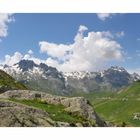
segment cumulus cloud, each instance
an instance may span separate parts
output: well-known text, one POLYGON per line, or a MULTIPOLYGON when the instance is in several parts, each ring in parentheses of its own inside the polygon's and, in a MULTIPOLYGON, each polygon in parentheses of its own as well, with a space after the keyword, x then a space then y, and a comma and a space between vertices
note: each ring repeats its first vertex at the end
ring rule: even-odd
POLYGON ((1 12, 0 17, 0 38, 5 37, 8 35, 8 31, 7 33, 8 28, 7 24, 15 20, 14 19, 12 16, 12 14, 3 14, 5 13, 2 14, 1 12))
POLYGON ((79 71, 95 71, 103 69, 106 65, 113 61, 119 61, 123 60, 123 53, 121 45, 116 41, 114 39, 114 35, 110 33, 112 32, 107 31, 97 32, 91 31, 93 32, 89 32, 85 35, 83 33, 89 29, 85 26, 81 25, 78 30, 76 35, 74 38, 74 42, 70 44, 59 44, 52 42, 45 41, 41 41, 39 42, 40 52, 42 53, 46 53, 47 55, 46 54, 47 59, 43 60, 34 56, 33 50, 29 50, 26 54, 21 54, 20 52, 16 52, 12 55, 6 55, 3 64, 12 65, 13 65, 23 59, 32 60, 36 63, 38 64, 42 63, 46 63, 47 65, 55 67, 59 70, 64 72, 79 71))
POLYGON ((32 52, 34 51, 30 50, 27 52, 31 55, 34 53, 32 52))
POLYGON ((104 21, 108 18, 110 18, 114 15, 116 14, 110 13, 97 13, 97 17, 101 20, 104 21))
POLYGON ((35 62, 36 64, 45 63, 45 60, 43 60, 34 56, 34 54, 32 50, 30 50, 24 55, 23 55, 22 59, 29 60, 31 60, 35 62))
POLYGON ((78 31, 82 33, 83 32, 89 29, 85 26, 83 25, 81 25, 80 24, 79 29, 78 31))
POLYGON ((17 52, 15 52, 14 55, 10 56, 11 55, 6 55, 5 57, 5 61, 3 63, 10 66, 15 64, 20 61, 23 57, 23 55, 21 53, 17 52))
POLYGON ((27 60, 33 60, 36 64, 45 63, 45 61, 38 58, 34 57, 33 52, 34 51, 30 50, 25 54, 24 55, 19 52, 16 52, 12 55, 6 55, 4 61, 1 61, 2 64, 5 64, 11 66, 15 64, 24 59, 27 60))
POLYGON ((50 56, 55 58, 55 57, 59 58, 64 56, 68 49, 69 51, 71 47, 68 45, 60 44, 50 43, 46 41, 41 41, 40 43, 39 41, 40 51, 42 53, 46 53, 50 56))
POLYGON ((122 48, 120 44, 117 41, 113 40, 113 36, 109 31, 105 32, 89 32, 85 37, 83 34, 88 28, 85 26, 81 25, 74 39, 74 43, 68 45, 64 44, 61 44, 51 43, 47 41, 43 41, 39 42, 40 52, 43 53, 47 53, 48 59, 47 57, 46 63, 51 66, 56 67, 58 70, 63 71, 95 71, 103 68, 107 63, 115 60, 116 61, 122 60, 123 57, 122 48))

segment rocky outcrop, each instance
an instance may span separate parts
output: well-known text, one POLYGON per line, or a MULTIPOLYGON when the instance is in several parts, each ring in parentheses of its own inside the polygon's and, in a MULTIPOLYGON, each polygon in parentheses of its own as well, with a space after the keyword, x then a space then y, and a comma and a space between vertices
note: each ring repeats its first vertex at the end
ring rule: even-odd
MULTIPOLYGON (((78 123, 74 124, 66 122, 63 122, 63 119, 60 123, 60 121, 56 121, 52 120, 47 112, 36 108, 27 106, 19 103, 17 103, 10 101, 1 99, 0 102, 0 127, 69 127, 73 126, 82 127, 84 126, 84 124, 78 123)), ((91 124, 88 124, 88 126, 91 126, 91 124)))
POLYGON ((49 116, 47 112, 26 106, 16 103, 15 103, 8 101, 0 100, 0 126, 3 127, 36 127, 43 126, 48 127, 55 126, 55 122, 49 118, 49 116))
MULTIPOLYGON (((86 119, 93 121, 95 121, 97 126, 106 126, 106 123, 100 119, 100 118, 97 114, 93 109, 93 107, 89 104, 88 100, 87 100, 83 97, 74 97, 70 98, 66 97, 52 95, 45 93, 36 91, 18 90, 14 90, 12 91, 8 91, 0 95, 0 98, 5 99, 11 98, 18 99, 24 99, 29 100, 38 99, 42 101, 42 102, 46 102, 50 104, 60 105, 60 104, 64 106, 65 107, 65 111, 69 112, 76 115, 79 115, 85 118, 86 119)), ((58 124, 61 126, 61 123, 58 124)), ((66 124, 65 124, 66 126, 68 125, 66 124)))

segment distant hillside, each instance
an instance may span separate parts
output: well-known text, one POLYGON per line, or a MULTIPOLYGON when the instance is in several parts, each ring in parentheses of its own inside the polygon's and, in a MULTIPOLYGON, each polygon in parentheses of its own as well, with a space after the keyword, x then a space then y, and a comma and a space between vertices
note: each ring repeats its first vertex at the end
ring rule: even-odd
POLYGON ((140 80, 139 80, 135 82, 134 83, 123 90, 119 92, 123 94, 123 96, 131 97, 135 95, 137 97, 139 94, 140 96, 140 80))
POLYGON ((104 94, 104 93, 91 94, 83 95, 84 96, 90 100, 94 107, 94 108, 101 118, 110 123, 114 126, 114 125, 119 126, 140 126, 140 81, 136 81, 138 82, 135 82, 131 85, 117 93, 108 93, 104 94))
POLYGON ((5 72, 1 70, 0 71, 0 93, 2 93, 3 92, 12 89, 10 90, 15 89, 27 89, 24 85, 18 82, 13 78, 5 72))

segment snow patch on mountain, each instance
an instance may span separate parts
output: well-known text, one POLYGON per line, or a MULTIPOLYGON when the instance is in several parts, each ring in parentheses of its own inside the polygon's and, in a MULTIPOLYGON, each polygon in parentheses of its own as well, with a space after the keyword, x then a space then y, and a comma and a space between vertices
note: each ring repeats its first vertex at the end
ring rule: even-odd
POLYGON ((73 72, 63 72, 63 74, 66 80, 67 76, 68 77, 76 79, 82 79, 86 77, 88 78, 95 77, 97 73, 98 72, 94 72, 82 71, 78 72, 77 71, 73 72))

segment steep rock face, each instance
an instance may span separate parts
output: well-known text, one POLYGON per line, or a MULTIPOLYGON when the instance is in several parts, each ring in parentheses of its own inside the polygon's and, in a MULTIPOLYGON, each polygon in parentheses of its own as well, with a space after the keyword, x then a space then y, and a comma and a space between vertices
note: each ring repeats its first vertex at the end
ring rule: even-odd
POLYGON ((72 113, 76 115, 80 115, 89 120, 93 120, 95 121, 97 126, 107 126, 105 122, 100 119, 100 118, 93 109, 93 108, 85 98, 81 97, 76 97, 70 98, 58 96, 51 95, 46 93, 34 91, 16 90, 14 91, 8 91, 0 95, 0 98, 5 99, 11 98, 18 99, 24 99, 28 100, 39 99, 44 102, 57 105, 63 105, 65 107, 65 111, 72 113))
MULTIPOLYGON (((27 71, 31 69, 33 69, 33 67, 37 67, 37 64, 36 64, 32 61, 23 60, 18 63, 18 67, 23 71, 21 72, 27 71)), ((15 63, 15 65, 16 65, 16 64, 15 63)))
POLYGON ((104 74, 103 79, 104 83, 109 83, 110 86, 111 84, 112 89, 117 89, 121 88, 125 86, 127 86, 133 82, 134 80, 132 76, 132 75, 129 74, 124 68, 120 67, 113 67, 109 68, 110 69, 104 71, 104 74))

